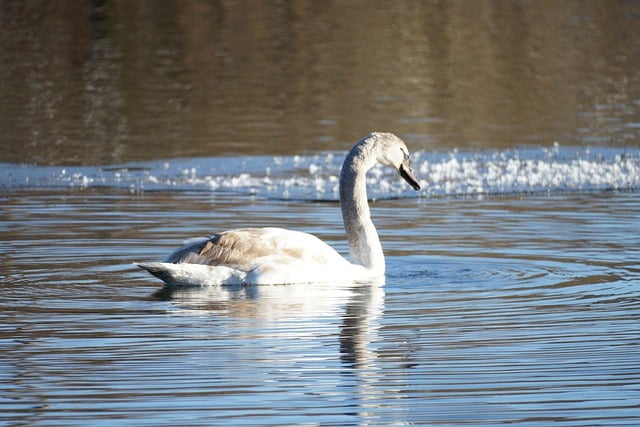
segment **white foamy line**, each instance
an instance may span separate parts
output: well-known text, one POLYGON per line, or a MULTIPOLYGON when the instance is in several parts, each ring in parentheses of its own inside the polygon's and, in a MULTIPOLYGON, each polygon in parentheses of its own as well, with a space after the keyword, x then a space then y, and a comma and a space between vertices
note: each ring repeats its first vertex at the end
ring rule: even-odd
MULTIPOLYGON (((416 152, 413 157, 414 169, 423 189, 416 194, 389 168, 375 167, 367 176, 369 196, 373 198, 396 197, 420 197, 498 194, 611 190, 640 190, 640 151, 605 148, 588 149, 562 148, 557 144, 550 148, 468 153, 436 153, 416 152)), ((308 156, 237 158, 180 159, 105 168, 71 167, 65 168, 6 165, 6 174, 0 177, 2 187, 70 187, 74 188, 107 187, 127 189, 132 192, 151 190, 196 190, 254 194, 266 197, 293 199, 315 199, 338 200, 338 175, 343 157, 337 153, 323 153, 308 156)))
MULTIPOLYGON (((617 154, 607 157, 581 152, 582 157, 563 157, 558 153, 546 150, 539 152, 537 157, 531 157, 531 153, 505 152, 490 154, 461 154, 456 152, 436 156, 424 153, 417 153, 414 168, 423 188, 419 196, 448 196, 498 194, 611 190, 634 190, 640 188, 640 154, 617 154)), ((261 176, 242 174, 235 176, 209 176, 205 178, 210 189, 220 191, 247 190, 251 193, 271 197, 294 198, 337 199, 339 166, 335 162, 333 157, 324 162, 317 158, 311 159, 296 159, 296 166, 308 168, 290 177, 283 176, 275 177, 268 174, 261 176)), ((386 168, 374 168, 368 175, 368 188, 370 197, 412 197, 414 193, 400 180, 394 172, 386 168)), ((196 185, 202 182, 196 179, 190 182, 196 185)))
POLYGON ((605 190, 634 190, 640 188, 640 153, 615 154, 608 158, 601 155, 593 155, 588 151, 574 153, 574 158, 564 158, 557 145, 553 150, 543 150, 544 156, 536 158, 528 157, 521 158, 518 152, 501 152, 488 156, 452 154, 448 157, 434 162, 426 159, 419 164, 418 173, 424 180, 425 191, 430 195, 465 195, 584 191, 605 190))
MULTIPOLYGON (((513 150, 490 153, 460 153, 456 151, 445 154, 419 152, 414 155, 414 168, 423 188, 419 193, 413 193, 390 168, 375 167, 368 175, 368 189, 370 197, 448 196, 527 193, 579 192, 605 190, 621 190, 630 191, 640 189, 640 152, 623 152, 611 149, 588 150, 562 149, 556 144, 550 149, 525 150, 521 151, 513 150)), ((330 199, 338 199, 338 177, 340 165, 336 160, 337 156, 295 157, 294 164, 299 169, 294 177, 257 176, 245 175, 243 180, 230 181, 229 177, 209 176, 211 189, 232 191, 241 188, 251 188, 253 193, 272 197, 330 199)))

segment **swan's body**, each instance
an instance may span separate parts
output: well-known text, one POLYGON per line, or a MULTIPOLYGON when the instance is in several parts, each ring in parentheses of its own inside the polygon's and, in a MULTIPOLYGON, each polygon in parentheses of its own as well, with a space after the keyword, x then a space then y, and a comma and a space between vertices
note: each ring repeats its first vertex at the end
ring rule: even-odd
POLYGON ((345 228, 350 248, 350 263, 330 246, 311 234, 278 228, 246 228, 228 231, 190 240, 182 247, 173 252, 164 262, 141 263, 137 265, 169 284, 196 285, 241 284, 264 284, 373 281, 384 276, 385 268, 384 256, 377 232, 371 220, 366 191, 366 172, 377 163, 394 167, 407 182, 417 191, 420 187, 411 170, 408 151, 403 141, 391 133, 372 133, 358 142, 348 154, 343 164, 340 177, 340 200, 345 228))

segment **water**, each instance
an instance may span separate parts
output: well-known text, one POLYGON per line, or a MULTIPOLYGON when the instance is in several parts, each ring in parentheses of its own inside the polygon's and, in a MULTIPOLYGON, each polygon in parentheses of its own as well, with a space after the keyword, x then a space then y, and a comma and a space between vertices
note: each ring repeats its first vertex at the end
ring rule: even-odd
POLYGON ((255 195, 197 190, 131 192, 105 187, 73 189, 17 190, 4 199, 2 211, 3 256, 2 341, 2 421, 12 424, 57 425, 109 424, 120 420, 126 424, 293 424, 313 422, 330 425, 389 424, 402 423, 492 425, 501 423, 583 425, 634 425, 639 421, 638 389, 639 252, 640 202, 636 192, 600 192, 462 197, 381 199, 373 203, 373 213, 387 256, 388 272, 385 286, 274 286, 163 290, 156 280, 130 267, 129 261, 161 259, 186 237, 247 224, 284 226, 313 232, 345 253, 338 204, 263 198, 255 195))
POLYGON ((0 161, 0 425, 473 425, 640 425, 640 274, 639 25, 637 4, 587 1, 553 4, 509 2, 385 3, 372 7, 327 3, 258 3, 142 2, 118 4, 96 2, 73 6, 4 2, 0 8, 4 29, 0 37, 0 91, 2 98, 0 161), (338 204, 337 177, 345 150, 370 130, 393 131, 407 140, 423 190, 416 194, 391 170, 373 169, 368 181, 373 216, 386 254, 387 273, 385 285, 280 286, 168 289, 130 263, 160 260, 189 237, 247 225, 285 227, 314 233, 343 253, 347 252, 338 204))

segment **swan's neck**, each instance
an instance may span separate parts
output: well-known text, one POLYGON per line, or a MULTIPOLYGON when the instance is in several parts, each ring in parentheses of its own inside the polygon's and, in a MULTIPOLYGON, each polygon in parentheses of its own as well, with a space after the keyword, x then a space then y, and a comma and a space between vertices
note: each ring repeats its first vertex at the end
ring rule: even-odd
POLYGON ((366 172, 372 167, 375 162, 369 160, 366 152, 354 149, 347 157, 342 167, 340 179, 340 201, 344 224, 350 248, 350 258, 352 263, 365 267, 374 275, 384 275, 385 267, 384 255, 376 229, 371 219, 366 190, 366 172))

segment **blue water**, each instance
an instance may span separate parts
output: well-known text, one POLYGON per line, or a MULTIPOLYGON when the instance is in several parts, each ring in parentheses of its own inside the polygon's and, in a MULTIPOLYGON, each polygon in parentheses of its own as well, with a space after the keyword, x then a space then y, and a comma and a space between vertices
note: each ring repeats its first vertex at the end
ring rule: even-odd
POLYGON ((549 148, 505 153, 418 154, 414 163, 426 190, 417 196, 404 191, 398 177, 381 170, 371 175, 372 213, 385 250, 388 271, 385 285, 288 286, 168 289, 129 263, 161 259, 186 238, 246 225, 285 227, 312 232, 346 254, 340 214, 332 186, 339 164, 337 153, 321 153, 308 156, 182 159, 94 168, 4 166, 0 226, 2 259, 0 317, 0 421, 6 425, 244 425, 248 424, 383 425, 637 425, 640 421, 639 352, 640 288, 640 201, 637 190, 638 152, 604 149, 585 151, 549 148), (502 189, 489 178, 494 167, 509 170, 518 161, 513 181, 502 189), (553 169, 568 169, 582 180, 553 183, 553 169), (450 191, 438 186, 439 172, 449 166, 450 191))

